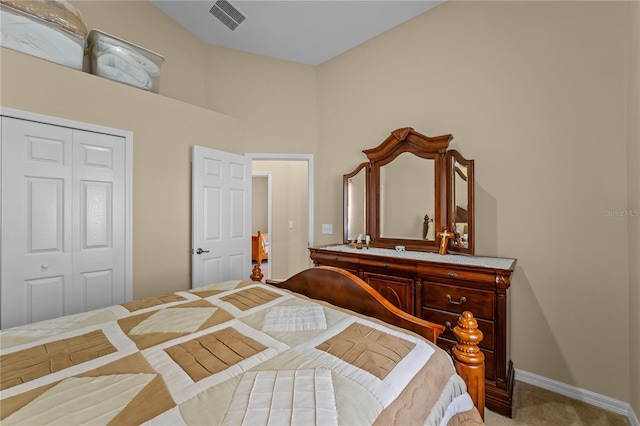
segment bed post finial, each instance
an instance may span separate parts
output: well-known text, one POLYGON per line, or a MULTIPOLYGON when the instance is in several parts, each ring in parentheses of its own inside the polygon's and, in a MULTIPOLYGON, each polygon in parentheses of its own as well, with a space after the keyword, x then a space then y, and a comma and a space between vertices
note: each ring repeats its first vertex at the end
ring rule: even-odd
POLYGON ((253 281, 258 281, 258 282, 262 281, 264 275, 262 273, 259 262, 257 263, 253 266, 252 273, 249 278, 253 281))
POLYGON ((456 326, 453 331, 458 343, 454 346, 452 351, 457 372, 464 380, 467 385, 467 390, 479 412, 484 420, 484 408, 485 366, 484 361, 485 357, 478 346, 482 340, 483 334, 478 328, 477 320, 473 316, 471 312, 465 311, 459 318, 456 326))

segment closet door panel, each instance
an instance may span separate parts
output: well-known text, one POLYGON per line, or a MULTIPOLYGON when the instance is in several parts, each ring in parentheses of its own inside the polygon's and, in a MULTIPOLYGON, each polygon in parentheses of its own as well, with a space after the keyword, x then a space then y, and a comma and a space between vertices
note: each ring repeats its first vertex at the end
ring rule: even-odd
POLYGON ((27 287, 26 289, 28 294, 26 307, 26 313, 31 322, 49 319, 64 315, 64 308, 65 304, 64 297, 64 293, 65 281, 64 276, 53 276, 45 278, 26 281, 27 287))
POLYGON ((2 263, 0 294, 2 303, 1 324, 3 328, 55 317, 70 312, 71 298, 68 290, 71 284, 72 246, 71 241, 72 171, 72 131, 66 128, 6 117, 2 117, 2 263))
POLYGON ((73 131, 73 152, 74 162, 73 185, 75 197, 73 210, 74 220, 73 236, 74 258, 73 268, 74 310, 80 312, 103 306, 125 302, 125 226, 124 222, 125 210, 125 161, 124 140, 120 137, 78 130, 73 131))
POLYGON ((82 250, 105 248, 111 248, 113 235, 112 217, 113 203, 113 184, 110 182, 103 182, 87 181, 85 180, 80 182, 80 216, 81 220, 80 239, 80 245, 82 250))
POLYGON ((64 252, 64 179, 58 179, 35 177, 25 177, 24 183, 25 187, 26 215, 26 253, 59 252, 64 252))
POLYGON ((113 299, 114 285, 113 274, 113 270, 102 270, 104 271, 85 272, 80 274, 82 281, 82 288, 85 295, 86 306, 86 310, 96 309, 104 306, 105 301, 113 299))

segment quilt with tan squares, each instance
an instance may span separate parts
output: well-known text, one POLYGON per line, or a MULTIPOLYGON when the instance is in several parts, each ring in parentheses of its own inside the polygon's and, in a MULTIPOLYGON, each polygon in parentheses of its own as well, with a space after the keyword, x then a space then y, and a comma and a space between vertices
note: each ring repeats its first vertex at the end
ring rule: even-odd
POLYGON ((465 390, 464 382, 456 375, 450 358, 434 345, 417 336, 373 320, 260 283, 231 281, 193 290, 133 302, 5 330, 0 333, 0 420, 3 425, 22 424, 30 425, 53 424, 245 425, 282 424, 312 425, 419 424, 474 424, 482 422, 465 390))

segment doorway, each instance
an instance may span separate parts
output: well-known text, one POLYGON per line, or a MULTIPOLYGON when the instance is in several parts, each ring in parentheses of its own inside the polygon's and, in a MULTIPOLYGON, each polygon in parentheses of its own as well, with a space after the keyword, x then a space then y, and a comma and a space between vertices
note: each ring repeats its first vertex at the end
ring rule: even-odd
POLYGON ((269 263, 270 232, 271 226, 272 176, 272 172, 252 171, 252 263, 252 267, 259 262, 261 271, 265 279, 271 278, 269 263))
MULTIPOLYGON (((271 154, 251 153, 245 155, 252 159, 252 174, 257 177, 268 175, 271 181, 271 190, 267 190, 268 244, 268 262, 265 277, 279 279, 287 278, 311 266, 307 247, 313 244, 313 156, 309 154, 271 154)), ((255 203, 251 210, 258 217, 265 202, 255 203)))

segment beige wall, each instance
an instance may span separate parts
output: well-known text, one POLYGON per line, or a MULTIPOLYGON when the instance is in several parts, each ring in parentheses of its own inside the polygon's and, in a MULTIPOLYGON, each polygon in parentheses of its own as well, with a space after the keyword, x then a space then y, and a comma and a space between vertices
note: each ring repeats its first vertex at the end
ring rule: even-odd
MULTIPOLYGON (((640 210, 640 2, 631 2, 629 6, 629 29, 628 33, 629 41, 629 53, 628 70, 629 81, 628 94, 628 148, 627 157, 628 193, 628 209, 633 212, 640 210)), ((640 308, 640 261, 640 216, 628 216, 629 252, 629 281, 630 343, 631 403, 636 415, 640 417, 640 308)))
MULTIPOLYGON (((317 192, 317 223, 341 223, 341 186, 338 174, 348 172, 365 158, 360 150, 377 146, 394 129, 408 125, 429 136, 453 133, 452 145, 476 162, 476 253, 519 258, 512 286, 512 356, 514 367, 629 402, 629 291, 626 218, 606 216, 606 212, 626 209, 627 197, 626 150, 627 3, 601 2, 448 2, 318 67, 319 124, 318 181, 324 184, 317 192)), ((320 244, 339 240, 320 235, 320 244)))
POLYGON ((638 221, 605 214, 638 205, 638 102, 631 89, 638 88, 638 5, 628 2, 448 2, 316 68, 204 45, 147 2, 76 2, 90 26, 127 39, 165 55, 159 96, 0 49, 0 81, 2 106, 134 131, 134 297, 142 297, 189 287, 190 145, 197 144, 235 152, 282 152, 315 154, 315 244, 342 241, 342 175, 366 159, 360 150, 380 144, 394 128, 410 126, 429 136, 453 133, 452 146, 476 161, 477 253, 519 258, 512 288, 512 357, 517 368, 634 404, 635 413, 640 413, 640 319, 637 308, 640 291, 638 264, 638 221), (334 223, 334 235, 320 234, 321 223, 334 223), (607 368, 595 368, 609 359, 607 368))
POLYGON ((269 153, 292 153, 315 154, 317 136, 316 71, 313 67, 212 46, 207 51, 207 71, 206 86, 207 108, 238 118, 242 121, 247 144, 254 152, 269 153))

